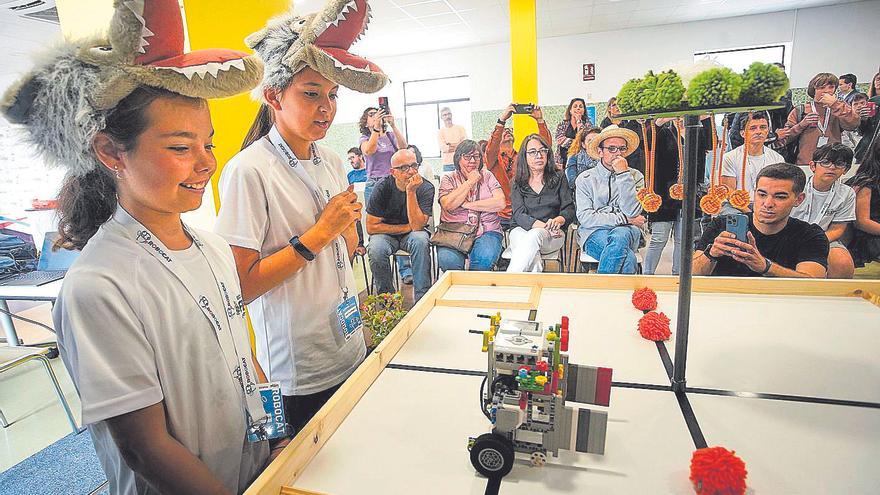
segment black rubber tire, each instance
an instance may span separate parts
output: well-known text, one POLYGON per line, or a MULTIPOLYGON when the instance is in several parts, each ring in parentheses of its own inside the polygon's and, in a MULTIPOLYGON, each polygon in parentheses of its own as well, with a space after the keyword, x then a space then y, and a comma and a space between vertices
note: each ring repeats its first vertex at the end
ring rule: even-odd
POLYGON ((477 437, 470 451, 470 460, 477 472, 489 478, 501 478, 507 475, 512 469, 514 462, 514 452, 512 443, 506 438, 492 433, 487 433, 477 437))

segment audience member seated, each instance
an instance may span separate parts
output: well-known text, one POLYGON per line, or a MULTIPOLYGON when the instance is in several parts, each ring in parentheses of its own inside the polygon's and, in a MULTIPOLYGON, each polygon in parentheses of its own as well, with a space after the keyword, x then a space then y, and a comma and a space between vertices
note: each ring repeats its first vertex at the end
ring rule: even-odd
POLYGON ((872 145, 855 175, 845 183, 854 189, 856 196, 856 219, 852 231, 853 237, 848 246, 856 267, 861 267, 874 261, 880 261, 880 139, 875 139, 872 145))
POLYGON ((855 221, 856 194, 851 187, 838 181, 852 166, 853 151, 842 143, 821 145, 814 153, 810 168, 813 173, 805 188, 805 200, 792 210, 791 217, 819 226, 824 230, 830 243, 827 278, 852 278, 854 270, 853 260, 842 241, 851 222, 855 221))
POLYGON ((352 169, 348 172, 347 176, 349 184, 360 182, 366 182, 367 178, 367 172, 361 149, 357 147, 353 147, 348 150, 347 156, 352 169))
POLYGON ((581 174, 576 180, 576 209, 579 225, 578 232, 583 251, 598 260, 598 273, 636 273, 638 265, 636 254, 646 220, 642 213, 642 209, 635 192, 644 187, 644 178, 641 172, 629 167, 626 158, 638 147, 640 140, 635 132, 612 125, 604 129, 587 147, 588 153, 601 164, 581 174))
MULTIPOLYGON (((860 122, 859 127, 855 130, 846 130, 842 132, 841 142, 854 151, 859 149, 859 144, 863 136, 867 134, 870 136, 872 135, 869 130, 871 120, 869 115, 870 111, 867 104, 868 100, 867 95, 863 93, 857 92, 853 96, 851 105, 853 110, 860 118, 860 122)), ((855 160, 855 163, 859 163, 860 160, 855 160)))
MULTIPOLYGON (((514 147, 514 135, 512 129, 505 126, 515 111, 512 103, 504 111, 498 120, 486 146, 484 156, 486 167, 495 177, 501 187, 506 199, 506 207, 498 213, 504 228, 510 227, 511 221, 511 205, 510 201, 511 187, 511 181, 516 175, 517 153, 514 147)), ((539 133, 547 142, 551 141, 550 133, 543 118, 542 109, 536 105, 530 115, 537 122, 539 133)))
POLYGON ((469 260, 469 270, 480 271, 492 270, 501 252, 503 234, 498 214, 506 205, 505 197, 500 185, 493 174, 483 168, 482 155, 476 142, 472 140, 463 140, 454 152, 455 169, 442 176, 439 193, 439 201, 441 208, 441 222, 451 222, 466 223, 477 226, 476 238, 469 253, 465 253, 446 247, 437 247, 438 265, 443 270, 463 270, 465 266, 465 258, 469 260))
MULTIPOLYGON (((749 117, 747 123, 743 123, 739 132, 744 139, 747 128, 749 135, 749 142, 725 153, 722 163, 720 184, 726 185, 731 192, 741 187, 749 192, 750 198, 750 203, 754 203, 754 193, 757 176, 763 168, 772 164, 785 162, 783 156, 764 144, 770 130, 768 115, 764 112, 754 112, 749 117), (744 179, 742 175, 743 152, 748 154, 744 179)), ((735 213, 740 211, 725 203, 722 213, 735 213)))
POLYGON ((816 148, 825 144, 841 142, 841 131, 846 130, 854 130, 860 125, 859 116, 853 112, 851 106, 835 97, 839 79, 831 73, 820 73, 812 78, 806 92, 813 100, 806 104, 799 105, 790 112, 786 124, 786 128, 779 131, 779 139, 782 144, 789 144, 796 139, 798 143, 798 153, 796 161, 798 165, 808 165, 816 148))
POLYGON ((601 128, 604 128, 610 125, 615 124, 614 120, 620 113, 616 97, 612 97, 607 101, 606 116, 602 121, 600 125, 601 128))
POLYGON ((697 243, 692 265, 694 275, 795 277, 804 278, 825 278, 826 272, 829 244, 821 227, 790 217, 791 210, 803 201, 806 176, 800 168, 791 164, 779 163, 765 167, 759 172, 755 192, 754 213, 746 213, 749 223, 746 242, 738 241, 733 233, 726 231, 726 215, 715 217, 705 230, 697 243))
POLYGON ((391 160, 391 174, 376 185, 367 207, 367 233, 371 236, 368 248, 371 269, 378 293, 394 292, 390 256, 401 248, 410 253, 415 301, 419 300, 431 286, 430 234, 426 229, 432 210, 434 195, 434 186, 419 174, 416 154, 410 148, 396 151, 391 160))
POLYGON ((598 161, 589 156, 587 152, 587 146, 600 132, 599 128, 591 127, 590 129, 582 128, 577 134, 569 149, 569 155, 566 162, 565 175, 571 190, 574 190, 576 178, 583 172, 596 166, 598 161))
POLYGON ((445 107, 440 110, 440 118, 443 123, 438 133, 438 143, 441 153, 441 162, 444 172, 453 170, 453 154, 459 144, 467 138, 466 130, 462 125, 453 124, 451 108, 445 107))
POLYGON ((577 132, 583 128, 593 127, 586 113, 586 104, 583 98, 573 98, 570 102, 564 114, 563 120, 557 126, 555 134, 555 143, 557 147, 556 161, 558 170, 563 170, 565 165, 565 161, 568 156, 568 150, 575 137, 577 132))
POLYGON ((522 142, 517 161, 516 176, 511 188, 511 202, 513 210, 513 222, 515 226, 509 233, 511 256, 507 272, 543 272, 542 255, 558 251, 563 248, 565 230, 575 217, 575 210, 568 184, 562 173, 556 170, 549 142, 537 134, 530 134, 522 142))

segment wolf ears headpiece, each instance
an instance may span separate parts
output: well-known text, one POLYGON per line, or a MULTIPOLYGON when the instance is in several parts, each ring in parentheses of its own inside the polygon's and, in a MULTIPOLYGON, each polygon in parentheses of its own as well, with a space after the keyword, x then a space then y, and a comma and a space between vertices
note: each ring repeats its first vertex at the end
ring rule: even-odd
POLYGON ((303 16, 295 15, 292 11, 270 21, 264 29, 249 36, 244 42, 262 58, 266 68, 261 88, 284 89, 289 85, 294 75, 308 66, 330 80, 355 91, 366 93, 374 93, 386 85, 389 79, 377 65, 348 51, 353 43, 362 37, 368 26, 371 15, 367 0, 329 0, 321 11, 303 16))
POLYGON ((115 11, 107 37, 89 39, 74 43, 65 43, 37 64, 33 70, 9 89, 0 101, 0 111, 12 122, 26 125, 31 141, 50 164, 67 168, 72 175, 81 176, 100 166, 91 149, 93 137, 105 127, 105 118, 121 100, 141 86, 149 86, 196 98, 215 98, 232 96, 249 90, 258 84, 262 76, 262 64, 256 56, 227 49, 207 49, 184 53, 184 31, 178 0, 114 0, 115 11))

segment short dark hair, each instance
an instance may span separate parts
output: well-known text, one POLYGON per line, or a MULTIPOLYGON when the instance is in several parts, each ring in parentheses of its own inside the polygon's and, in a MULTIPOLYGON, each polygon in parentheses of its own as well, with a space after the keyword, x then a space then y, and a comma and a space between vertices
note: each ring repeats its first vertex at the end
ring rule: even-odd
POLYGON ((762 177, 781 180, 790 180, 793 184, 793 190, 795 194, 799 194, 803 192, 806 184, 806 175, 797 165, 781 162, 764 167, 757 176, 755 186, 762 177))
POLYGON ((417 146, 413 144, 409 144, 406 149, 410 149, 415 155, 416 159, 416 163, 421 166, 423 159, 422 154, 417 146))
POLYGON ((853 104, 854 102, 864 100, 868 100, 868 96, 865 93, 857 92, 853 95, 852 100, 853 104))
POLYGON ((453 158, 453 164, 456 171, 460 171, 459 163, 463 155, 473 153, 475 150, 479 156, 479 165, 478 169, 482 171, 483 165, 483 153, 480 152, 479 145, 476 141, 470 139, 466 139, 459 143, 455 150, 453 158))
POLYGON ((362 150, 358 147, 352 147, 346 152, 348 153, 352 153, 358 156, 362 156, 362 150))
POLYGON ((762 111, 757 111, 751 112, 746 113, 743 121, 743 130, 747 123, 753 120, 763 120, 767 121, 768 125, 770 124, 770 118, 768 112, 762 111))
POLYGON ((812 161, 817 162, 826 160, 834 164, 846 164, 846 170, 850 170, 853 159, 853 150, 841 143, 829 143, 817 148, 812 155, 812 161))
POLYGON ((807 93, 811 98, 815 98, 815 92, 816 88, 821 86, 832 85, 837 88, 839 84, 839 78, 833 74, 829 73, 819 73, 812 78, 807 88, 807 93))
POLYGON ((848 73, 847 74, 841 75, 839 79, 844 81, 848 84, 852 85, 855 90, 855 86, 857 83, 857 78, 854 74, 848 73))

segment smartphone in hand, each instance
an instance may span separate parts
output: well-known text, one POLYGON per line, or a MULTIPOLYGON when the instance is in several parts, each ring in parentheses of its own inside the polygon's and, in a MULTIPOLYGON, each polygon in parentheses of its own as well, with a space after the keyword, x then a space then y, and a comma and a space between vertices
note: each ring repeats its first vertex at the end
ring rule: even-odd
POLYGON ((736 239, 742 242, 748 243, 748 239, 747 234, 749 225, 748 218, 745 214, 738 213, 736 214, 731 214, 726 216, 726 228, 725 230, 735 235, 736 239))
POLYGON ((383 96, 379 96, 381 97, 378 97, 378 102, 380 109, 382 109, 386 114, 390 113, 390 110, 388 101, 388 97, 383 96))
POLYGON ((519 114, 531 114, 534 109, 534 104, 528 103, 530 104, 513 104, 514 109, 514 113, 519 114))

